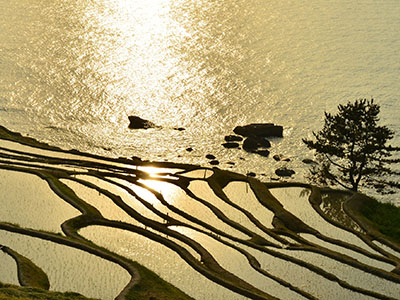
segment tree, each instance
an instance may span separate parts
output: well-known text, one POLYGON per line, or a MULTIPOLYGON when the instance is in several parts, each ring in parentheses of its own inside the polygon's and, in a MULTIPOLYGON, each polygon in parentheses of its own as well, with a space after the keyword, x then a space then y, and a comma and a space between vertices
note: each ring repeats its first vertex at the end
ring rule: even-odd
POLYGON ((353 103, 349 102, 345 105, 338 105, 338 113, 334 115, 325 112, 325 121, 323 129, 316 133, 312 132, 317 141, 302 139, 308 148, 316 151, 319 164, 310 169, 311 179, 320 183, 336 184, 353 191, 358 191, 360 186, 369 186, 381 193, 393 192, 394 188, 400 188, 400 183, 392 180, 393 176, 400 174, 389 167, 390 164, 399 163, 400 159, 392 158, 392 153, 400 150, 400 148, 387 145, 387 142, 393 138, 394 132, 387 127, 378 125, 380 108, 373 100, 361 99, 353 103))

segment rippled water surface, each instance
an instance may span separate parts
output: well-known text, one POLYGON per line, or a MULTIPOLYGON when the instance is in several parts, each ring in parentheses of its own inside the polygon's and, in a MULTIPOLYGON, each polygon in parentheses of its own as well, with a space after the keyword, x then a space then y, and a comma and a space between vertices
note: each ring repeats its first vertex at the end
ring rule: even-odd
POLYGON ((334 112, 337 104, 363 97, 375 97, 382 109, 382 121, 399 133, 400 127, 398 120, 400 88, 398 78, 400 67, 399 51, 400 47, 400 3, 396 0, 368 1, 254 1, 161 0, 143 1, 119 0, 73 1, 10 1, 0 0, 0 122, 9 128, 66 148, 76 148, 112 156, 133 155, 148 159, 181 161, 206 164, 205 153, 214 153, 225 168, 228 161, 237 162, 233 169, 240 172, 252 171, 269 174, 277 162, 240 151, 222 148, 223 136, 230 133, 236 125, 254 122, 274 122, 285 126, 284 138, 273 140, 272 154, 281 153, 292 158, 292 164, 301 178, 302 159, 311 155, 300 140, 321 127, 325 109, 334 112), (129 114, 139 115, 160 125, 163 129, 130 131, 127 127, 129 114), (187 129, 179 132, 171 128, 180 126, 187 129), (195 150, 190 153, 184 150, 189 147, 195 150))

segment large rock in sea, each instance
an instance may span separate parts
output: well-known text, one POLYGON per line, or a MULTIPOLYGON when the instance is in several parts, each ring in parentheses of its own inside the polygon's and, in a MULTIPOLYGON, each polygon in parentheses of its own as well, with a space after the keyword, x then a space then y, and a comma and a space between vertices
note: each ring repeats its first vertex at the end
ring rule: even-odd
POLYGON ((243 136, 250 137, 248 136, 270 137, 283 137, 283 127, 279 125, 275 125, 272 123, 252 123, 254 124, 250 124, 243 126, 239 126, 235 127, 233 131, 237 134, 243 136))
POLYGON ((155 128, 159 128, 160 126, 155 125, 153 122, 143 119, 137 116, 128 116, 130 123, 128 127, 131 129, 142 129, 155 128))

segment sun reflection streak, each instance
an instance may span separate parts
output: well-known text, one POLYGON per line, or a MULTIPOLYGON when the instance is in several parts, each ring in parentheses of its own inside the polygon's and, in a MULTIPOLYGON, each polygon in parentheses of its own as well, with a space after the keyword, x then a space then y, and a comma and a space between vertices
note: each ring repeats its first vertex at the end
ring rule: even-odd
POLYGON ((137 170, 139 170, 148 173, 150 176, 155 177, 160 176, 158 175, 163 175, 164 173, 168 173, 173 174, 180 171, 183 171, 183 169, 168 168, 164 168, 148 166, 137 166, 137 170))
MULTIPOLYGON (((172 205, 176 202, 177 202, 179 195, 177 191, 177 188, 173 185, 172 184, 161 181, 155 180, 139 180, 137 181, 143 184, 150 189, 160 194, 168 203, 172 205)), ((154 196, 153 194, 154 198, 157 198, 154 196)))
MULTIPOLYGON (((89 3, 82 21, 91 34, 86 36, 87 43, 91 45, 91 56, 96 59, 90 68, 101 81, 101 86, 93 86, 97 89, 105 90, 101 102, 97 101, 96 107, 90 108, 97 114, 99 113, 115 126, 115 131, 127 115, 145 115, 146 118, 156 120, 161 114, 168 117, 163 119, 163 126, 179 126, 190 124, 193 117, 199 114, 197 101, 193 103, 193 91, 208 94, 209 84, 214 85, 207 81, 196 62, 186 57, 185 45, 193 37, 186 23, 177 17, 177 3, 169 0, 154 0, 150 1, 134 0, 104 0, 96 3, 89 3)), ((154 145, 150 143, 145 146, 150 148, 154 145)))

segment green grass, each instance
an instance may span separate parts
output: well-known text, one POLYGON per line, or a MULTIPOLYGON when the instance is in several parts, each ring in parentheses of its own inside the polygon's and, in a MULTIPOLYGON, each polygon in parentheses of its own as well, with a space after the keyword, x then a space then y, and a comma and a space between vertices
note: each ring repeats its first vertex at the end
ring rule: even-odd
MULTIPOLYGON (((133 262, 135 267, 137 268, 141 276, 140 282, 136 285, 134 289, 129 292, 126 298, 129 300, 150 300, 154 299, 161 300, 195 300, 192 298, 161 278, 156 274, 152 271, 146 268, 135 262, 133 262)), ((179 276, 179 274, 176 275, 179 276)))
POLYGON ((1 250, 6 253, 13 257, 16 262, 18 270, 18 278, 21 285, 26 286, 38 288, 48 290, 50 285, 48 279, 47 275, 36 265, 29 259, 21 255, 15 251, 8 247, 2 245, 1 250))
POLYGON ((385 235, 393 239, 395 242, 400 243, 400 208, 388 203, 382 203, 370 198, 366 198, 365 202, 360 211, 362 215, 375 224, 380 232, 385 235))
POLYGON ((38 267, 34 263, 28 259, 18 254, 18 261, 17 263, 19 267, 19 271, 22 282, 24 282, 24 285, 48 290, 49 288, 49 283, 47 275, 38 267))

